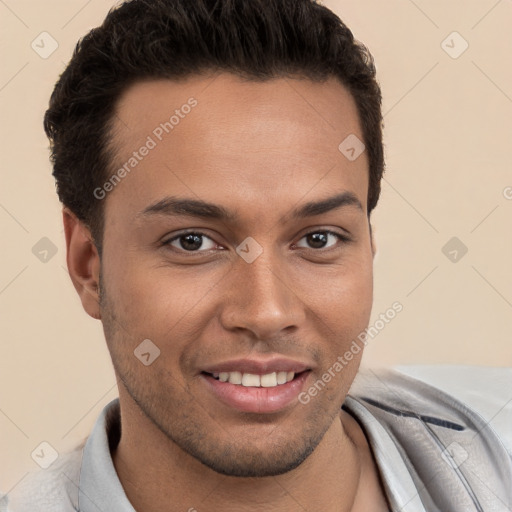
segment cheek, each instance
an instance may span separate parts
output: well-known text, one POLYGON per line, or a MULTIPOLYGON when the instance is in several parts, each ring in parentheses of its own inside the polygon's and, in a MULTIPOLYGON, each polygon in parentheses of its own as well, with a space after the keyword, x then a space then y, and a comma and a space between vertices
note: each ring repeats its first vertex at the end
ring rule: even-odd
POLYGON ((200 330, 211 315, 213 306, 212 299, 216 294, 216 289, 228 268, 211 268, 184 267, 180 269, 162 264, 155 265, 154 260, 146 261, 143 255, 133 255, 117 261, 115 265, 105 269, 108 280, 107 287, 110 299, 114 304, 118 319, 126 331, 141 339, 149 338, 162 345, 177 347, 191 338, 196 330, 200 330))
MULTIPOLYGON (((126 251, 115 259, 105 260, 106 287, 120 324, 136 339, 151 339, 175 352, 190 344, 191 340, 197 339, 221 308, 223 298, 230 295, 225 288, 232 280, 226 278, 232 269, 230 265, 170 266, 161 261, 155 265, 155 260, 135 251, 126 251)), ((338 343, 357 334, 367 326, 371 311, 373 284, 371 251, 365 248, 348 252, 338 265, 317 265, 301 263, 284 268, 291 293, 299 299, 303 308, 313 311, 310 321, 314 325, 304 326, 332 339, 334 335, 338 343)))
POLYGON ((369 319, 373 298, 373 275, 372 258, 366 252, 359 251, 348 256, 338 264, 330 267, 311 267, 310 272, 299 272, 293 277, 298 289, 307 302, 320 316, 331 319, 330 323, 339 328, 342 323, 347 326, 363 324, 369 319))
POLYGON ((144 386, 151 386, 151 382, 158 382, 181 388, 186 385, 182 374, 190 370, 189 364, 183 361, 183 355, 199 350, 198 343, 202 338, 208 321, 212 316, 211 302, 202 299, 207 298, 210 288, 196 278, 185 278, 170 273, 169 269, 156 269, 140 265, 126 273, 126 277, 109 275, 110 283, 108 294, 111 309, 115 314, 115 318, 104 316, 104 329, 108 345, 114 359, 117 371, 129 381, 141 383, 142 376, 152 375, 144 386), (134 355, 138 349, 141 354, 158 350, 158 355, 148 374, 148 367, 141 365, 134 355), (150 349, 140 349, 144 340, 151 340, 150 349))
POLYGON ((320 278, 318 274, 309 278, 311 282, 316 281, 314 294, 309 296, 313 331, 324 341, 319 344, 321 352, 321 374, 330 380, 328 387, 333 396, 340 397, 347 391, 346 384, 351 382, 356 373, 366 345, 361 341, 370 319, 373 299, 373 275, 371 254, 368 258, 365 252, 346 259, 344 264, 334 268, 320 278))

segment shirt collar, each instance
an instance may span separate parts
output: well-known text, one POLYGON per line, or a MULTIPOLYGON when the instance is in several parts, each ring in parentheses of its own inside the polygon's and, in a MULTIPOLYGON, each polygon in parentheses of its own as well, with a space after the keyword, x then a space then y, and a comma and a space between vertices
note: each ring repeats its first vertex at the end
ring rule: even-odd
MULTIPOLYGON (((108 404, 101 413, 84 447, 80 476, 79 495, 79 511, 84 512, 136 512, 127 498, 114 466, 111 453, 119 442, 121 429, 119 399, 117 398, 108 404)), ((396 504, 401 504, 405 512, 425 512, 420 500, 415 498, 417 491, 401 456, 389 435, 370 412, 348 396, 344 407, 364 426, 388 495, 391 499, 395 508, 396 504)))
POLYGON ((97 421, 84 447, 80 476, 79 495, 79 511, 84 512, 136 512, 128 500, 117 474, 112 460, 111 451, 119 442, 120 430, 120 418, 119 399, 115 399, 104 408, 97 421))

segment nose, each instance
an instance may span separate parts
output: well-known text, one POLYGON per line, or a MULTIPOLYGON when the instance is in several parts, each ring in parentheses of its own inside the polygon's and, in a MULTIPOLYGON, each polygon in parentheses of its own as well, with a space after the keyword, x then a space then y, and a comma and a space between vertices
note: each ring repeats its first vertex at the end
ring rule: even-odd
POLYGON ((269 257, 265 252, 252 263, 248 263, 241 258, 233 266, 231 271, 227 277, 229 281, 224 299, 221 315, 221 323, 226 330, 250 331, 252 336, 260 340, 271 339, 280 335, 285 331, 289 334, 297 329, 305 319, 305 305, 301 300, 298 292, 291 283, 283 264, 279 265, 276 261, 277 257, 269 257))

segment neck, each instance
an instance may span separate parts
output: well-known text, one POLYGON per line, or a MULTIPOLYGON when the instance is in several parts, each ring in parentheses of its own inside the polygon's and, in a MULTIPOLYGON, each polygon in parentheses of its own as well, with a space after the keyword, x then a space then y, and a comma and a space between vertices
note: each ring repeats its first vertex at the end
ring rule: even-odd
MULTIPOLYGON (((359 426, 350 416, 343 412, 333 422, 320 443, 311 455, 298 467, 282 475, 257 478, 232 477, 220 474, 207 467, 183 451, 157 428, 126 395, 121 408, 122 433, 120 441, 113 455, 114 464, 121 483, 129 500, 137 511, 152 512, 186 511, 193 512, 220 510, 224 512, 244 512, 267 510, 274 512, 288 512, 292 510, 355 511, 355 502, 362 503, 360 496, 363 489, 367 495, 369 484, 375 491, 376 471, 368 471, 368 464, 373 465, 367 443, 359 426)), ((362 507, 357 506, 357 510, 375 510, 365 498, 362 507)))

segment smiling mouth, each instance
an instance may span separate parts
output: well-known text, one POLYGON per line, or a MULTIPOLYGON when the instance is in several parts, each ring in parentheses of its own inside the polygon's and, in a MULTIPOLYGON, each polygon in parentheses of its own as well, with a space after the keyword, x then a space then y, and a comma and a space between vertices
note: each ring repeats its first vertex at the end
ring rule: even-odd
POLYGON ((299 364, 296 372, 280 370, 263 374, 254 370, 253 373, 237 371, 221 372, 214 371, 210 372, 201 371, 201 379, 213 396, 232 410, 245 413, 268 414, 277 413, 297 403, 297 397, 304 388, 311 372, 309 368, 303 370, 299 364))
POLYGON ((214 378, 215 380, 245 387, 260 388, 271 388, 280 386, 289 383, 306 372, 295 373, 291 371, 289 372, 284 371, 267 373, 262 375, 245 372, 234 371, 232 372, 217 372, 213 373, 201 372, 204 374, 214 378))

